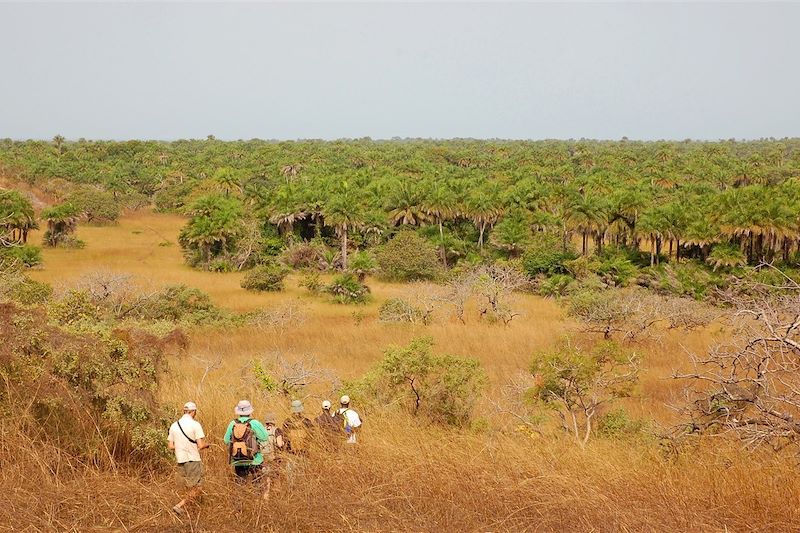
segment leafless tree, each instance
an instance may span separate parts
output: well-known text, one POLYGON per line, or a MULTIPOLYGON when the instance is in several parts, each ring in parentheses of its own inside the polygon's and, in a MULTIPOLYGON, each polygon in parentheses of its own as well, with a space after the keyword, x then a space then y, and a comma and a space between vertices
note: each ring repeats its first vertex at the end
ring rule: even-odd
POLYGON ((321 366, 315 356, 307 354, 291 359, 280 352, 276 351, 259 360, 253 361, 252 368, 255 372, 260 387, 267 392, 277 392, 285 396, 294 398, 306 396, 309 388, 327 385, 332 393, 340 387, 340 381, 333 370, 321 366))
POLYGON ((453 313, 460 322, 466 323, 466 310, 468 302, 473 297, 477 299, 477 304, 480 317, 502 322, 506 327, 516 317, 520 314, 515 305, 516 301, 514 294, 530 287, 531 281, 527 275, 511 265, 497 263, 490 265, 482 265, 462 274, 448 283, 440 298, 452 306, 453 313))
POLYGON ((306 321, 308 317, 307 308, 297 301, 290 301, 275 307, 262 310, 250 316, 248 322, 253 326, 261 330, 268 330, 278 334, 281 334, 290 328, 301 327, 306 321))
POLYGON ((262 239, 260 225, 259 221, 255 219, 249 219, 244 221, 242 225, 243 231, 241 236, 238 242, 236 255, 232 259, 239 272, 250 262, 262 239))
POLYGON ((82 275, 70 288, 79 290, 88 293, 93 303, 99 307, 103 308, 115 318, 123 319, 133 314, 142 307, 148 304, 159 291, 137 283, 133 275, 102 269, 82 275))
POLYGON ((419 282, 408 285, 400 296, 390 299, 381 307, 379 315, 381 321, 388 322, 402 322, 417 323, 427 325, 431 323, 436 319, 437 315, 447 302, 445 290, 439 286, 428 283, 419 282))
POLYGON ((725 321, 731 332, 728 341, 713 346, 705 356, 690 355, 693 368, 692 372, 674 373, 675 378, 688 381, 685 404, 680 409, 692 420, 688 426, 691 433, 735 434, 749 447, 768 445, 778 449, 800 444, 800 284, 767 265, 780 276, 781 281, 774 286, 743 279, 721 298, 733 310, 725 321))
POLYGON ((644 337, 660 342, 661 332, 671 329, 680 329, 688 331, 709 325, 720 314, 708 306, 688 299, 655 295, 644 289, 630 288, 599 291, 584 291, 573 296, 570 300, 568 310, 569 315, 581 321, 583 331, 593 333, 602 333, 606 340, 616 336, 625 341, 639 341, 644 337))

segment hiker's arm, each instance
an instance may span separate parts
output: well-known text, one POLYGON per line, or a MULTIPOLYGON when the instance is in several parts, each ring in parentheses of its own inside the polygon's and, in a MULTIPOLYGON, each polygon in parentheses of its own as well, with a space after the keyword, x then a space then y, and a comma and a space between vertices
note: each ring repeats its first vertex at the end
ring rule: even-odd
POLYGON ((231 440, 232 429, 234 424, 231 422, 229 424, 225 434, 224 439, 223 439, 225 444, 230 444, 231 440))
POLYGON ((209 447, 209 443, 207 442, 205 438, 200 438, 196 440, 198 450, 201 450, 206 448, 209 447))
POLYGON ((171 450, 175 450, 175 446, 174 442, 171 438, 169 439, 168 440, 168 449, 171 450))

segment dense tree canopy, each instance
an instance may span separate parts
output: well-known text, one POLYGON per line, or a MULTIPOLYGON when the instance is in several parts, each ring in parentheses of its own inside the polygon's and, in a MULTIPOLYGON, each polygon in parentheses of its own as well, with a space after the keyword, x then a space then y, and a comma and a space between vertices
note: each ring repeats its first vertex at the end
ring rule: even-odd
MULTIPOLYGON (((611 244, 648 249, 653 265, 665 259, 695 258, 705 262, 715 245, 738 247, 750 264, 777 258, 788 262, 798 248, 800 228, 800 139, 741 142, 526 141, 428 140, 373 141, 369 140, 276 142, 259 140, 224 142, 211 139, 168 142, 144 141, 0 141, 0 171, 32 182, 59 177, 77 184, 100 185, 117 198, 138 194, 165 210, 182 210, 210 194, 222 202, 234 202, 288 239, 326 237, 340 245, 341 264, 346 266, 348 250, 391 236, 397 227, 432 228, 424 233, 439 247, 442 263, 472 254, 500 253, 514 258, 522 254, 532 232, 552 232, 565 244, 574 240, 585 255, 611 244)), ((228 236, 189 236, 198 242, 204 250, 227 241, 228 236)))

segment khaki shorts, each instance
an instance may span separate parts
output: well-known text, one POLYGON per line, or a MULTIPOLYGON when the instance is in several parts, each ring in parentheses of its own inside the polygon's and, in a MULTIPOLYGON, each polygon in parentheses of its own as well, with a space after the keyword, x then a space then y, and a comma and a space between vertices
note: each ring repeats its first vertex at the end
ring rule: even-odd
POLYGON ((200 485, 202 481, 203 472, 204 472, 202 463, 199 461, 189 461, 187 462, 178 464, 178 469, 180 476, 181 483, 188 488, 194 487, 200 485))

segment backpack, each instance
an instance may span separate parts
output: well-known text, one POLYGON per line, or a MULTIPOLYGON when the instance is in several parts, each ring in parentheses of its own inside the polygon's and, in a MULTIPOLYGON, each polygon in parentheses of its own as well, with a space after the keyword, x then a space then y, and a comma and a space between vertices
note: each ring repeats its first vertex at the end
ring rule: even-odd
MULTIPOLYGON (((347 411, 352 410, 348 407, 336 413, 337 414, 340 425, 343 429, 346 434, 349 435, 352 433, 353 429, 349 424, 349 420, 346 415, 347 411)), ((363 420, 359 415, 359 419, 361 419, 363 425, 363 420)))
POLYGON ((259 450, 259 445, 255 434, 250 426, 250 418, 244 422, 234 419, 229 448, 229 458, 231 462, 236 461, 252 461, 259 450))

